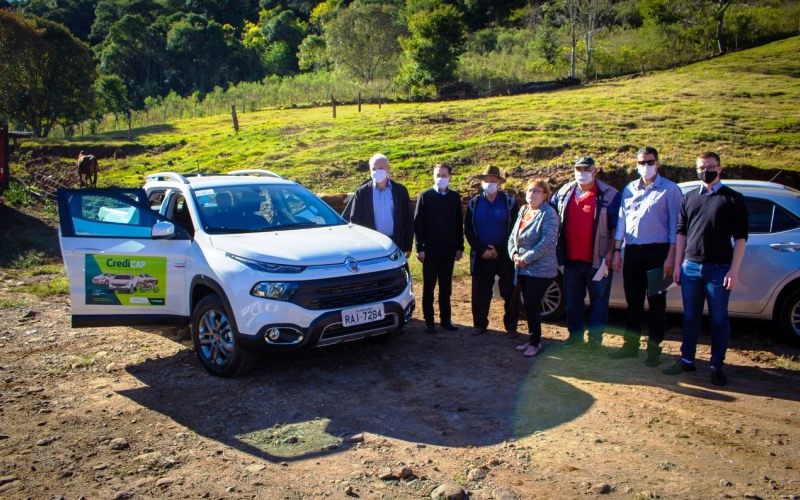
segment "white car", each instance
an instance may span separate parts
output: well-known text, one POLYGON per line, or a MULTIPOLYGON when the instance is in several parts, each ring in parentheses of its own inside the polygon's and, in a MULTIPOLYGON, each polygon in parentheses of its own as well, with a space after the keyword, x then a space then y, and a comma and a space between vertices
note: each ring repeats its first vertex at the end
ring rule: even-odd
MULTIPOLYGON (((800 345, 800 191, 777 183, 747 180, 735 180, 723 179, 724 183, 744 195, 749 213, 749 234, 738 286, 732 291, 729 303, 729 315, 733 317, 772 320, 786 339, 800 345)), ((564 313, 563 286, 559 277, 550 288, 542 301, 543 319, 556 319, 564 313)), ((614 273, 609 307, 623 309, 627 307, 621 273, 614 273)), ((674 289, 667 294, 667 312, 678 313, 683 311, 680 289, 674 289)), ((692 181, 678 184, 683 192, 699 188, 700 181, 692 181)))
POLYGON ((239 171, 227 175, 185 176, 170 171, 149 175, 143 189, 131 190, 104 189, 62 190, 58 193, 60 221, 59 240, 70 283, 72 323, 75 327, 104 325, 167 324, 190 324, 196 353, 203 366, 214 376, 236 376, 254 366, 258 351, 322 346, 377 336, 384 338, 402 329, 412 316, 415 305, 411 275, 403 252, 387 237, 369 229, 345 222, 334 210, 301 185, 266 171, 239 171), (115 294, 91 285, 91 277, 110 272, 126 273, 136 284, 138 275, 160 285, 151 289, 130 289, 130 294, 115 294))

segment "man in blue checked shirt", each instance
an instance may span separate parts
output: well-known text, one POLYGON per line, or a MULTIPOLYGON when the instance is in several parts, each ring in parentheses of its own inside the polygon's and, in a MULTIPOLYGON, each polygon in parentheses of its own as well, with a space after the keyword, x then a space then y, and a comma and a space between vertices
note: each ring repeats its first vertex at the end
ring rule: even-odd
MULTIPOLYGON (((648 289, 647 272, 654 269, 662 269, 665 277, 673 274, 677 234, 677 226, 682 197, 681 189, 673 182, 658 175, 659 163, 657 149, 643 146, 637 153, 637 171, 640 177, 627 185, 622 192, 618 223, 616 228, 612 266, 615 272, 623 271, 623 284, 628 308, 623 347, 609 355, 613 360, 638 356, 639 346, 644 315, 644 302, 648 289), (625 245, 624 263, 621 251, 623 241, 625 245)), ((666 292, 647 297, 649 306, 647 356, 645 363, 649 368, 660 365, 661 343, 665 336, 666 292)))

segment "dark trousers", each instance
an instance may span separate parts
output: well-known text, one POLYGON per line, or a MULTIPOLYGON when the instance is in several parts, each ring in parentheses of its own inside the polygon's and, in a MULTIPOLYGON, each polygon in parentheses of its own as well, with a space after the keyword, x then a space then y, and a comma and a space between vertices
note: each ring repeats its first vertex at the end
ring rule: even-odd
POLYGON ((473 263, 472 276, 472 304, 473 326, 479 328, 488 328, 489 322, 488 318, 496 275, 500 278, 498 284, 501 296, 504 302, 504 315, 503 320, 506 331, 516 331, 518 322, 519 310, 519 293, 514 284, 514 264, 505 253, 501 252, 498 258, 486 260, 476 256, 473 263))
MULTIPOLYGON (((669 243, 657 243, 642 245, 626 245, 623 264, 623 284, 628 307, 626 325, 624 336, 624 345, 628 348, 638 348, 640 339, 644 316, 644 301, 648 290, 647 271, 662 268, 669 251, 669 243)), ((649 308, 647 321, 648 329, 648 350, 658 349, 659 344, 663 341, 665 333, 666 305, 666 292, 647 297, 649 308)))
POLYGON ((449 324, 451 320, 451 305, 452 281, 456 251, 455 247, 445 247, 425 246, 425 259, 422 265, 423 275, 423 287, 422 306, 425 323, 434 323, 434 293, 437 282, 439 286, 439 311, 441 324, 449 324))
POLYGON ((541 342, 541 302, 547 289, 553 281, 553 278, 546 278, 523 276, 518 276, 518 282, 520 285, 525 310, 527 318, 528 330, 530 336, 529 343, 535 346, 541 342))
POLYGON ((589 341, 600 344, 607 324, 610 295, 613 273, 609 272, 605 277, 598 281, 594 281, 593 278, 597 271, 590 262, 567 260, 565 264, 563 279, 567 311, 567 327, 570 339, 582 339, 584 334, 585 306, 585 298, 588 291, 590 301, 588 323, 589 341))

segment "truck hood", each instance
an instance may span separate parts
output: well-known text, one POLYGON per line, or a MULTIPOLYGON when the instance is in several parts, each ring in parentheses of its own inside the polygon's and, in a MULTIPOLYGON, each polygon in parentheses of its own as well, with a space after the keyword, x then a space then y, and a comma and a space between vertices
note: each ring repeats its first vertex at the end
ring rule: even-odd
POLYGON ((216 249, 250 259, 263 262, 309 266, 342 264, 348 256, 360 261, 385 257, 392 251, 394 244, 389 238, 380 233, 364 227, 352 224, 343 225, 293 230, 223 235, 209 235, 211 243, 216 249))

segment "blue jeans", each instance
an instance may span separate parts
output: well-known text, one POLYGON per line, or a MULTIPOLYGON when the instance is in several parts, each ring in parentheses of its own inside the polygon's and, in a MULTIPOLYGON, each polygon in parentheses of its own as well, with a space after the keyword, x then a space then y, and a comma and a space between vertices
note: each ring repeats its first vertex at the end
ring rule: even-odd
POLYGON ((725 288, 723 284, 724 277, 730 269, 730 264, 705 264, 685 260, 681 268, 681 277, 680 281, 684 308, 683 333, 683 340, 681 348, 682 358, 688 362, 693 362, 696 354, 696 347, 699 339, 704 305, 707 301, 710 319, 711 351, 710 366, 719 368, 723 366, 724 360, 730 337, 730 326, 728 318, 728 306, 730 291, 725 288))
POLYGON ((590 301, 588 328, 590 341, 601 342, 608 318, 609 301, 613 274, 610 270, 607 276, 599 281, 592 280, 597 270, 588 262, 567 260, 564 267, 564 291, 567 309, 567 326, 570 338, 582 338, 584 330, 585 306, 585 297, 588 289, 590 301))

